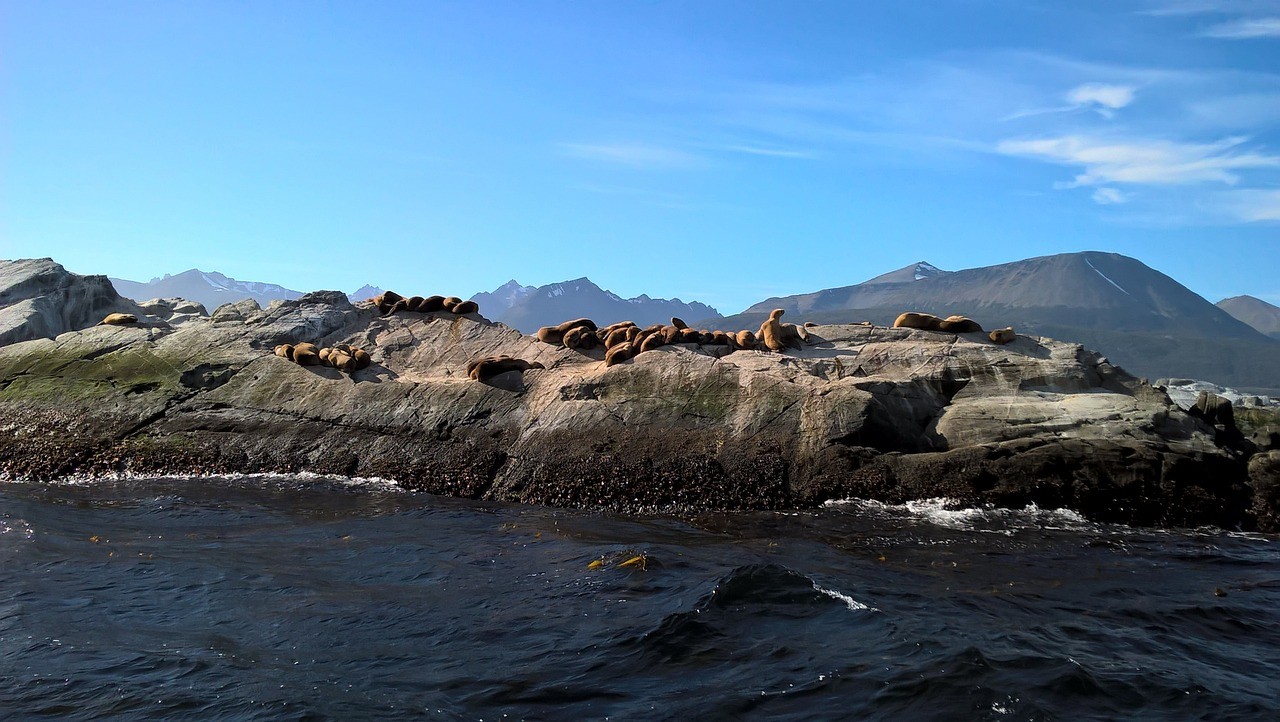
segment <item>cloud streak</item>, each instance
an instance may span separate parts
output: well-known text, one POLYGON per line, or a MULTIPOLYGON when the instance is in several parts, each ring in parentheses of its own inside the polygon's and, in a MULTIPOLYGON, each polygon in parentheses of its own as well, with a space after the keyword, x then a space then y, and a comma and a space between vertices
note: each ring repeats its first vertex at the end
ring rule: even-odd
POLYGON ((1202 32, 1203 37, 1222 39, 1237 39, 1280 38, 1280 17, 1267 17, 1263 18, 1246 18, 1214 25, 1202 32))
POLYGON ((1213 182, 1235 185, 1239 180, 1239 170, 1280 167, 1280 157, 1240 149, 1247 137, 1231 137, 1214 143, 1200 144, 1144 139, 1121 141, 1078 135, 1069 135, 1042 139, 1001 141, 996 147, 1000 153, 1034 158, 1063 165, 1080 166, 1084 169, 1066 188, 1111 183, 1174 185, 1213 182))
POLYGON ((568 155, 585 160, 614 165, 619 165, 641 170, 659 170, 688 169, 702 165, 702 159, 698 156, 678 149, 642 144, 596 144, 562 143, 561 146, 568 155))

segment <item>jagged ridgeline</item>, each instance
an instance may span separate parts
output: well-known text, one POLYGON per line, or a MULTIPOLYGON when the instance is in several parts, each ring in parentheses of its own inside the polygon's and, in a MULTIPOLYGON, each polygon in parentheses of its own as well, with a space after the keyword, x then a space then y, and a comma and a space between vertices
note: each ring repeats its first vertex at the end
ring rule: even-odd
MULTIPOLYGON (((809 338, 774 350, 732 347, 684 337, 609 366, 603 345, 581 348, 546 342, 471 312, 397 310, 325 290, 259 307, 252 299, 168 322, 115 295, 105 278, 72 275, 50 261, 0 263, 0 321, 9 341, 0 350, 0 475, 41 480, 73 474, 313 472, 388 478, 414 489, 463 497, 625 511, 696 512, 711 509, 795 509, 851 496, 893 503, 944 496, 963 504, 1074 509, 1092 519, 1149 525, 1215 525, 1280 531, 1280 451, 1270 450, 1280 435, 1240 433, 1239 416, 1208 396, 1194 415, 1175 406, 1163 390, 1142 382, 1081 345, 1020 333, 1003 345, 957 318, 959 308, 913 309, 928 328, 806 323, 806 312, 784 311, 809 338), (110 313, 136 316, 136 322, 98 324, 110 313)), ((1008 319, 975 315, 972 321, 994 327, 1008 319)))

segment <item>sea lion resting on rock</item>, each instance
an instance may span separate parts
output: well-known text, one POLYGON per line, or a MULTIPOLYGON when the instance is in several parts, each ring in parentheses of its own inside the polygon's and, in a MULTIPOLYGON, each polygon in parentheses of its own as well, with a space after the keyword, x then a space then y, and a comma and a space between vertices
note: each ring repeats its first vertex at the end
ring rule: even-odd
POLYGON ((373 299, 374 304, 381 313, 385 315, 392 313, 396 304, 403 301, 408 302, 402 296, 392 291, 385 291, 373 299))
POLYGON ((991 331, 987 336, 995 343, 1003 345, 1012 342, 1016 337, 1016 333, 1012 327, 1003 328, 991 331))
POLYGON ((939 322, 938 330, 951 333, 956 333, 983 332, 982 328, 977 322, 962 316, 953 315, 939 322))
POLYGON ((631 342, 624 341, 610 348, 606 354, 605 359, 605 365, 608 367, 627 360, 633 357, 638 352, 631 342))
POLYGON ((320 364, 319 350, 314 344, 308 343, 297 344, 293 349, 292 360, 296 363, 303 366, 311 366, 320 364))
POLYGON ((743 349, 754 349, 757 344, 757 339, 755 334, 749 330, 741 330, 736 335, 735 339, 739 347, 743 349))
POLYGON ((97 325, 126 325, 139 323, 136 315, 124 313, 111 313, 102 319, 97 325))
POLYGON ((578 327, 588 327, 593 333, 597 328, 595 323, 588 318, 581 318, 565 322, 555 327, 548 326, 540 328, 536 334, 539 341, 552 344, 562 344, 566 333, 571 330, 578 327))
POLYGON ((518 371, 522 372, 531 369, 541 369, 545 368, 540 362, 527 362, 529 361, 505 355, 487 357, 471 361, 467 367, 468 376, 475 381, 485 382, 500 374, 512 371, 518 371))
POLYGON ((910 328, 933 331, 940 330, 940 326, 942 319, 934 315, 930 314, 914 312, 906 312, 897 317, 893 325, 894 328, 910 328))
POLYGON ((585 326, 578 326, 567 331, 563 336, 562 343, 566 348, 588 350, 594 348, 598 342, 597 336, 594 331, 585 326))
POLYGON ((453 313, 459 315, 478 312, 478 305, 475 301, 467 300, 454 304, 449 310, 453 313))

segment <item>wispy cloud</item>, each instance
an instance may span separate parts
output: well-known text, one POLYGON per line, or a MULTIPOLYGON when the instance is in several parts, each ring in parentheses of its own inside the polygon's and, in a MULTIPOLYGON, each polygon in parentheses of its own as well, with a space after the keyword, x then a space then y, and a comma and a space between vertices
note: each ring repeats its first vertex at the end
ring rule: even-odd
POLYGON ((1241 39, 1280 38, 1280 17, 1265 17, 1263 18, 1246 18, 1218 24, 1212 26, 1203 31, 1202 35, 1206 37, 1224 39, 1241 39))
POLYGON ((1243 189, 1221 192, 1214 196, 1214 201, 1221 210, 1238 219, 1248 222, 1271 222, 1280 221, 1280 189, 1243 189))
POLYGON ((1093 202, 1103 205, 1109 205, 1122 204, 1128 202, 1130 196, 1115 188, 1107 187, 1100 187, 1095 189, 1092 195, 1093 202))
POLYGON ((730 145, 723 148, 725 150, 730 152, 772 157, 800 159, 811 159, 815 157, 813 153, 808 151, 792 150, 780 148, 775 148, 744 145, 730 145))
POLYGON ((645 170, 664 170, 693 168, 702 165, 704 161, 701 157, 685 151, 673 148, 641 144, 594 144, 562 143, 561 147, 571 156, 587 160, 645 170))
POLYGON ((1138 15, 1159 16, 1181 16, 1203 14, 1244 13, 1263 11, 1275 8, 1280 4, 1272 0, 1159 0, 1147 8, 1137 11, 1138 15))
POLYGON ((1085 106, 1095 105, 1114 110, 1125 107, 1133 101, 1135 93, 1135 87, 1127 85, 1116 85, 1100 83, 1088 83, 1079 86, 1070 91, 1067 95, 1068 100, 1076 105, 1085 106))
POLYGON ((1088 136, 1072 135, 1030 140, 1005 140, 996 147, 1000 153, 1032 157, 1069 166, 1082 166, 1084 170, 1067 187, 1120 183, 1166 185, 1217 182, 1234 185, 1239 181, 1237 170, 1280 167, 1280 157, 1241 149, 1248 137, 1234 137, 1207 144, 1181 143, 1171 141, 1139 139, 1120 142, 1088 136))

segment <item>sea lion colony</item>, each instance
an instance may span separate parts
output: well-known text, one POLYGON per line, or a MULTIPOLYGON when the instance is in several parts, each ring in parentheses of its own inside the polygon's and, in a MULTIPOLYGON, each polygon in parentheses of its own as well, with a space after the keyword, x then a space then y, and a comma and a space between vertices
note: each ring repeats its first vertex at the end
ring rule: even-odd
MULTIPOLYGON (((728 346, 730 353, 739 350, 760 350, 784 352, 810 340, 808 328, 818 325, 810 322, 799 325, 781 322, 785 309, 775 309, 756 331, 744 329, 736 333, 691 329, 681 318, 673 317, 669 324, 655 324, 642 328, 630 320, 599 327, 590 318, 579 318, 540 328, 535 335, 538 341, 572 349, 589 350, 601 346, 606 349, 604 362, 606 367, 627 361, 644 352, 666 345, 683 344, 728 346)), ((283 344, 275 348, 274 353, 302 365, 324 365, 350 372, 368 367, 372 360, 366 351, 343 344, 321 350, 309 342, 296 345, 283 344)), ((383 315, 391 315, 401 310, 422 313, 444 312, 463 314, 478 312, 478 304, 455 297, 429 296, 404 297, 391 290, 369 300, 383 315)), ((910 328, 951 333, 983 332, 982 326, 970 319, 955 315, 943 318, 927 313, 908 312, 900 315, 892 325, 896 328, 910 328)), ((546 368, 541 364, 505 355, 474 359, 466 366, 467 374, 473 380, 484 382, 502 373, 546 368)), ((1006 344, 1017 338, 1012 327, 990 331, 988 337, 993 343, 1006 344)), ((104 323, 121 323, 104 319, 104 323)))

